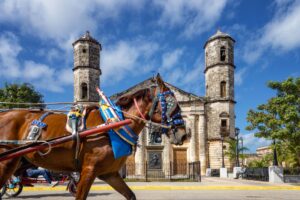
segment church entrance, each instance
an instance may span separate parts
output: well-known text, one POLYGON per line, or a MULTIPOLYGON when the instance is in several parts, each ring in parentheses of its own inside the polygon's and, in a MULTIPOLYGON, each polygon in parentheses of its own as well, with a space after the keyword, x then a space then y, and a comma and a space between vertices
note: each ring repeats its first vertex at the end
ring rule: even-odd
POLYGON ((173 156, 174 160, 173 161, 173 174, 176 175, 182 175, 187 173, 187 150, 185 148, 182 148, 178 149, 174 149, 173 152, 173 156))

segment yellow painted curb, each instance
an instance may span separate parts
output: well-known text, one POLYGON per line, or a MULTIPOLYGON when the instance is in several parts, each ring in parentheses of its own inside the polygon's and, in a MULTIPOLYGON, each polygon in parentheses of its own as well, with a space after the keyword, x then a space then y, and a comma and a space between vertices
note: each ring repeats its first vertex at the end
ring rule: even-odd
MULTIPOLYGON (((149 186, 131 186, 129 187, 133 190, 295 190, 300 191, 300 186, 219 186, 215 185, 207 186, 163 186, 155 186, 151 185, 149 186)), ((66 190, 66 186, 59 186, 52 188, 53 187, 37 186, 35 187, 24 187, 24 191, 64 191, 66 190)), ((105 190, 112 190, 114 189, 109 186, 103 186, 94 185, 91 189, 92 191, 105 190)))

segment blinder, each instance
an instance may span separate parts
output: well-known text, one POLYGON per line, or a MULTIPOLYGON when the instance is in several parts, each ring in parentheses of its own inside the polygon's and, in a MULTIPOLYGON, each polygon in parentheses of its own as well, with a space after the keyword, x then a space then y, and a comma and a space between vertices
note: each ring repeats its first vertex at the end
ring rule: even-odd
MULTIPOLYGON (((180 126, 184 126, 184 120, 183 120, 179 109, 178 108, 178 104, 172 91, 169 90, 161 93, 159 92, 157 96, 154 98, 152 107, 149 113, 151 119, 153 115, 156 108, 158 104, 158 102, 160 102, 161 108, 161 116, 162 114, 161 124, 169 126, 171 126, 171 129, 175 129, 180 126)), ((169 130, 166 128, 162 128, 162 133, 166 134, 169 130)))

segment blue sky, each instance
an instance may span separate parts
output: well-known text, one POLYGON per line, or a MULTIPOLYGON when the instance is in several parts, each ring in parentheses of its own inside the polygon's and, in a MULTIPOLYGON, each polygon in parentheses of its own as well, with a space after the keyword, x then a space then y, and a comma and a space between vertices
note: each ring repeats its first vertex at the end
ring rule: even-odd
POLYGON ((267 1, 253 0, 249 1, 231 0, 130 0, 88 0, 84 1, 66 0, 1 0, 0 8, 0 88, 6 82, 13 83, 30 82, 44 95, 45 102, 73 101, 73 76, 72 72, 73 58, 72 42, 89 30, 93 36, 101 42, 103 49, 101 53, 101 67, 103 74, 101 78, 101 88, 109 95, 123 90, 151 76, 155 72, 160 72, 166 81, 186 91, 204 96, 204 53, 203 46, 206 40, 219 28, 224 32, 228 33, 236 40, 235 53, 235 72, 236 126, 240 128, 245 139, 245 143, 252 151, 257 147, 265 145, 266 141, 254 138, 252 132, 245 131, 247 110, 265 102, 275 93, 265 86, 269 80, 281 81, 291 76, 300 76, 300 1, 286 0, 267 1))

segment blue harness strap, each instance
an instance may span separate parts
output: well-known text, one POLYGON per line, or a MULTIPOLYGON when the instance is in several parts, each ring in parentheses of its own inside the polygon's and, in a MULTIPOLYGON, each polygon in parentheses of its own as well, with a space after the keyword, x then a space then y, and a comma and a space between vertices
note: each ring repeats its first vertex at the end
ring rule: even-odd
POLYGON ((39 127, 39 128, 43 128, 42 129, 46 127, 48 125, 46 123, 42 122, 48 115, 53 114, 51 112, 47 112, 45 113, 37 120, 33 120, 31 124, 31 125, 35 125, 39 127))
MULTIPOLYGON (((165 92, 157 94, 160 104, 161 104, 162 114, 162 124, 171 125, 184 125, 184 121, 182 118, 180 111, 179 111, 171 116, 173 117, 168 118, 167 114, 168 110, 168 104, 166 98, 167 95, 174 95, 174 94, 171 90, 165 92)), ((168 129, 164 128, 162 128, 162 132, 165 133, 169 132, 168 131, 168 129)), ((174 106, 174 104, 172 103, 169 105, 174 106)))
MULTIPOLYGON (((132 153, 132 149, 136 146, 138 138, 138 137, 128 125, 126 125, 115 129, 111 129, 108 131, 111 144, 115 159, 116 158, 117 159, 121 157, 131 155, 132 153)), ((102 93, 101 95, 100 93, 101 98, 100 103, 100 108, 99 108, 101 115, 105 122, 119 121, 124 120, 124 118, 120 108, 116 105, 108 98, 102 93)))

